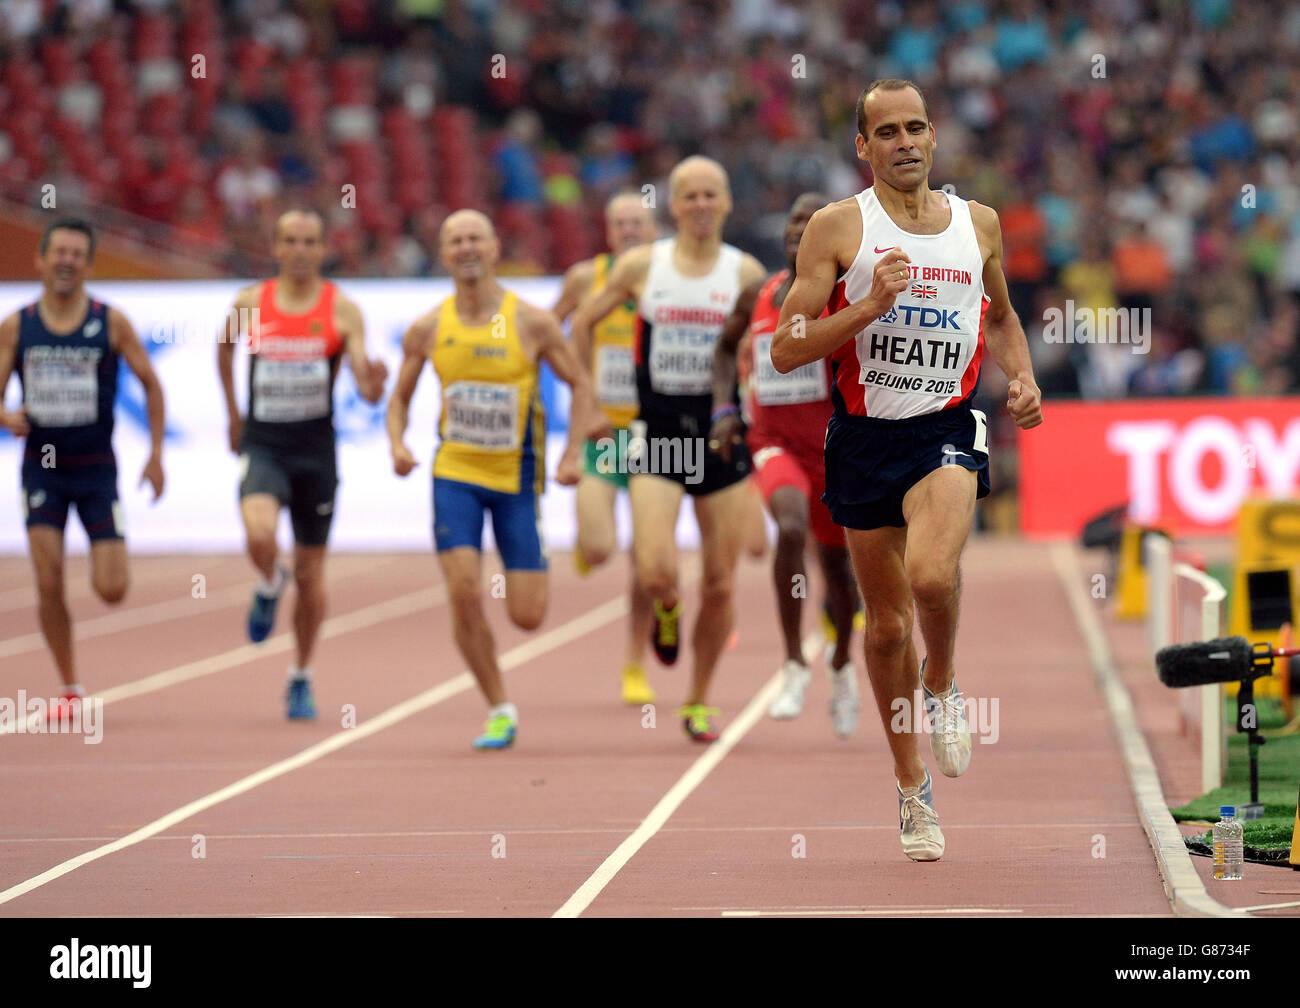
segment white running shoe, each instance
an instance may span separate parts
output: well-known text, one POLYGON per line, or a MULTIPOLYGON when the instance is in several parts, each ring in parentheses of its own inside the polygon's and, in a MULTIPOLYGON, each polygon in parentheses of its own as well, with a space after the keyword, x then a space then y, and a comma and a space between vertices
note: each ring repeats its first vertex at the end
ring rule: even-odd
POLYGON ((914 861, 935 861, 940 859, 945 849, 945 842, 933 804, 931 789, 931 778, 927 769, 924 783, 918 787, 898 788, 901 842, 905 854, 914 861))
POLYGON ((829 706, 833 729, 839 738, 846 739, 852 737, 858 727, 860 711, 859 688, 854 667, 851 661, 838 669, 833 668, 834 645, 827 647, 825 658, 831 685, 831 698, 829 706))
POLYGON ((781 668, 781 673, 784 678, 781 690, 769 708, 769 716, 775 719, 794 719, 802 712, 805 692, 810 682, 811 673, 807 666, 791 659, 786 661, 781 668))
POLYGON ((972 749, 971 738, 964 705, 964 697, 954 682, 945 697, 932 694, 924 684, 925 659, 921 664, 921 675, 925 706, 931 736, 930 740, 932 752, 942 773, 951 778, 959 777, 969 766, 972 749))

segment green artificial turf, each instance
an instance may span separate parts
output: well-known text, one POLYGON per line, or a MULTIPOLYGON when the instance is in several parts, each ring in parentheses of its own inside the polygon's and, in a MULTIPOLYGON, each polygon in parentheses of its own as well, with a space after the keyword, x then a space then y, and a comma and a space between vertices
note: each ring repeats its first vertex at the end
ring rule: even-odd
MULTIPOLYGON (((1244 845, 1266 853, 1289 850, 1300 791, 1300 733, 1282 736, 1276 733, 1285 725, 1280 703, 1270 697, 1257 700, 1261 730, 1267 742, 1259 748, 1259 800, 1264 806, 1263 818, 1244 822, 1244 845)), ((1172 811, 1175 820, 1183 822, 1218 822, 1220 805, 1242 805, 1250 800, 1247 735, 1230 730, 1228 737, 1228 769, 1224 785, 1172 811)), ((1226 723, 1232 725, 1236 716, 1235 699, 1226 700, 1226 723)), ((1208 834, 1203 838, 1191 838, 1208 843, 1208 834)), ((1194 851, 1197 845, 1189 841, 1194 851)))

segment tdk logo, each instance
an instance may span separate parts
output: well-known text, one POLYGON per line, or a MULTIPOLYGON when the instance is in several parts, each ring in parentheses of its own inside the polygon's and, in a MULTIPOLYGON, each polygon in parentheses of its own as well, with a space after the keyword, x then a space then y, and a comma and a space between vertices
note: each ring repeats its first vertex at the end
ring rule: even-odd
POLYGON ((901 314, 901 325, 923 329, 960 330, 961 326, 959 320, 960 308, 946 309, 908 305, 899 305, 892 309, 877 321, 886 324, 896 323, 901 314))

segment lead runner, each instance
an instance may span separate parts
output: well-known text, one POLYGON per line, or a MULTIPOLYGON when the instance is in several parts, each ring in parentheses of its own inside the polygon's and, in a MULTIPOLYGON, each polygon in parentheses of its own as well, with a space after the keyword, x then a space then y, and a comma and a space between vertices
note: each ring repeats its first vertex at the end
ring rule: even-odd
POLYGON ((946 849, 931 793, 932 783, 911 730, 890 731, 900 700, 908 711, 919 679, 923 685, 933 755, 945 776, 958 777, 969 765, 971 747, 962 694, 955 685, 953 659, 960 594, 959 562, 973 519, 975 500, 989 493, 986 417, 970 406, 986 348, 1009 379, 1008 410, 1021 429, 1042 423, 1040 393, 1033 376, 1026 338, 1009 301, 1003 269, 1000 226, 995 210, 928 187, 936 136, 922 92, 910 81, 886 79, 869 84, 858 100, 857 156, 873 168, 874 186, 816 212, 807 226, 771 350, 772 363, 781 373, 830 355, 833 371, 833 413, 825 439, 826 501, 837 524, 843 525, 866 610, 865 659, 897 777, 902 847, 913 861, 938 860, 946 849), (913 599, 927 653, 919 668, 912 640, 913 599))

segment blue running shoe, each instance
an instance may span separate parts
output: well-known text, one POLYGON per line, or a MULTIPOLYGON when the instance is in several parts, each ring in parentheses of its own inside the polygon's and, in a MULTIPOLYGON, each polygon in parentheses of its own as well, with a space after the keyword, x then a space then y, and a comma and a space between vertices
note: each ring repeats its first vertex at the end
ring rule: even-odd
POLYGON ((287 571, 282 567, 278 569, 281 582, 280 592, 270 597, 264 595, 256 588, 253 594, 248 613, 248 634, 251 641, 257 643, 264 641, 270 634, 273 627, 277 605, 287 580, 287 571))
POLYGON ((310 720, 316 718, 316 710, 312 694, 311 681, 306 679, 295 679, 290 681, 287 694, 287 717, 291 720, 310 720))
POLYGON ((504 749, 509 747, 515 742, 517 726, 515 720, 507 715, 500 715, 490 718, 486 721, 484 734, 474 739, 473 744, 474 749, 504 749))

